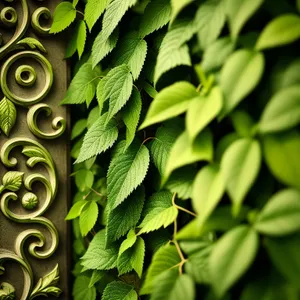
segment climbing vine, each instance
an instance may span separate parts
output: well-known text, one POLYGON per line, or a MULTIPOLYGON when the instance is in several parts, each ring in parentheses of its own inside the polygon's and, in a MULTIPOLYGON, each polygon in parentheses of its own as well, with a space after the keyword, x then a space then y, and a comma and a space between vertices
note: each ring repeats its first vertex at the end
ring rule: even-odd
POLYGON ((72 57, 74 75, 62 104, 73 105, 72 156, 75 161, 72 175, 77 189, 72 207, 66 219, 73 220, 75 269, 74 299, 94 300, 98 296, 105 300, 136 299, 166 300, 221 299, 298 299, 300 268, 300 162, 299 158, 300 138, 300 80, 298 51, 300 34, 300 1, 264 0, 98 0, 78 1, 60 3, 55 12, 51 33, 69 30, 71 38, 66 51, 66 58, 72 57))

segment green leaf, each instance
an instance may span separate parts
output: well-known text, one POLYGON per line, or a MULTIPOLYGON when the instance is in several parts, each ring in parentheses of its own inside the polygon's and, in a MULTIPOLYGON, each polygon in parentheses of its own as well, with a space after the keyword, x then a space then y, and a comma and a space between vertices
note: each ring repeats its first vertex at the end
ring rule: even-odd
POLYGON ((92 188, 92 186, 94 182, 94 175, 92 171, 84 169, 81 169, 75 173, 75 182, 78 189, 82 192, 86 191, 88 189, 92 188))
POLYGON ((172 193, 165 191, 161 191, 151 196, 149 200, 146 203, 145 208, 143 213, 144 217, 139 226, 137 227, 141 228, 138 234, 146 233, 157 230, 162 227, 166 228, 177 218, 178 212, 177 208, 174 207, 172 203, 172 193))
POLYGON ((199 94, 194 86, 187 82, 183 81, 181 82, 177 82, 170 86, 165 88, 159 92, 151 104, 146 117, 140 128, 141 129, 153 124, 164 121, 179 115, 186 111, 192 99, 199 96, 199 94))
POLYGON ((120 281, 113 281, 107 285, 105 289, 101 299, 104 300, 138 300, 138 296, 133 286, 127 284, 120 281))
POLYGON ((220 88, 216 86, 210 92, 207 96, 199 96, 191 101, 188 108, 186 116, 186 125, 187 131, 189 135, 190 141, 193 142, 199 133, 218 115, 222 108, 223 99, 222 92, 220 88))
POLYGON ((114 0, 109 2, 109 4, 104 15, 102 25, 102 30, 103 38, 105 39, 109 38, 109 37, 116 28, 128 9, 133 6, 137 3, 137 0, 114 0))
POLYGON ((97 78, 99 78, 101 71, 99 67, 92 69, 91 62, 88 62, 82 65, 71 82, 65 97, 60 104, 80 104, 85 102, 89 93, 91 89, 94 95, 98 81, 97 78))
POLYGON ((34 50, 34 49, 38 49, 42 52, 47 53, 47 51, 41 42, 34 38, 28 37, 26 37, 17 42, 17 45, 25 46, 25 45, 30 47, 30 48, 34 50))
POLYGON ((119 32, 117 28, 109 37, 110 38, 105 38, 102 31, 98 34, 93 44, 91 58, 92 56, 92 62, 93 68, 99 63, 101 62, 104 57, 105 57, 116 47, 119 35, 119 32))
POLYGON ((151 156, 153 160, 155 165, 159 171, 161 176, 165 173, 165 169, 171 148, 174 143, 176 139, 182 131, 181 126, 179 126, 173 122, 164 124, 158 128, 156 133, 155 138, 151 144, 151 156))
POLYGON ((163 74, 172 69, 178 66, 191 66, 191 59, 189 53, 189 48, 185 43, 194 35, 194 31, 191 25, 188 21, 181 21, 175 23, 171 30, 167 32, 160 46, 155 67, 154 76, 154 83, 157 83, 159 79, 163 74))
POLYGON ((260 169, 261 163, 261 151, 259 143, 257 141, 245 138, 236 141, 228 147, 224 154, 222 158, 221 164, 221 168, 225 181, 225 185, 230 197, 233 204, 233 212, 235 216, 238 213, 241 207, 242 203, 258 175, 260 169))
POLYGON ((127 250, 132 247, 135 243, 137 239, 137 237, 134 230, 130 230, 128 234, 127 233, 127 237, 122 243, 119 250, 119 257, 127 250))
POLYGON ((263 0, 227 0, 226 5, 226 11, 228 16, 231 35, 233 38, 237 38, 241 30, 247 21, 250 19, 263 3, 263 0))
POLYGON ((87 126, 87 120, 85 119, 81 119, 79 120, 74 124, 72 129, 71 138, 72 140, 81 135, 86 128, 87 126))
POLYGON ((104 271, 94 270, 91 277, 89 284, 89 288, 93 287, 96 283, 100 281, 105 275, 105 272, 104 271))
POLYGON ((68 214, 65 219, 65 220, 69 220, 77 218, 81 213, 81 212, 87 203, 88 205, 88 201, 84 200, 79 200, 72 206, 68 214))
POLYGON ((290 234, 296 231, 300 230, 300 192, 295 189, 285 189, 275 194, 267 203, 256 219, 255 228, 259 232, 264 234, 278 236, 290 234))
POLYGON ((255 258, 259 245, 259 239, 258 234, 249 227, 244 224, 229 231, 218 240, 213 249, 209 259, 209 266, 211 282, 216 295, 221 298, 225 293, 246 271, 250 266, 255 258))
POLYGON ((142 69, 146 58, 147 50, 147 45, 146 41, 138 37, 137 32, 128 32, 124 37, 118 45, 118 47, 114 53, 115 61, 116 61, 115 65, 119 65, 126 64, 130 70, 135 81, 138 78, 142 69))
POLYGON ((124 106, 131 96, 133 84, 133 79, 129 69, 125 64, 119 66, 114 68, 106 75, 104 83, 104 100, 109 99, 109 108, 106 123, 124 106))
POLYGON ((92 126, 88 131, 85 136, 83 142, 79 155, 76 161, 76 163, 82 162, 94 156, 106 151, 108 149, 114 144, 118 137, 118 132, 117 123, 115 119, 110 120, 107 124, 105 124, 107 119, 107 113, 99 118, 92 126))
POLYGON ((0 127, 7 137, 8 136, 9 136, 11 130, 14 126, 16 121, 17 113, 14 103, 5 97, 0 101, 0 127))
POLYGON ((108 204, 111 209, 115 209, 119 205, 141 184, 145 177, 147 173, 148 168, 150 159, 148 149, 143 145, 133 144, 125 152, 113 159, 109 167, 107 176, 108 204))
POLYGON ((201 65, 204 71, 207 72, 214 70, 221 67, 225 62, 230 54, 234 51, 235 45, 235 43, 228 37, 223 37, 210 44, 205 50, 203 54, 202 59, 201 65))
POLYGON ((73 293, 74 300, 96 300, 96 289, 94 286, 90 287, 89 286, 90 279, 87 276, 81 275, 77 277, 76 278, 73 287, 73 293))
POLYGON ((224 94, 224 104, 222 112, 223 115, 226 115, 230 112, 247 96, 252 92, 259 82, 262 76, 264 69, 265 64, 264 57, 261 53, 252 51, 250 50, 242 49, 233 53, 228 59, 223 67, 221 71, 220 85, 222 90, 224 94))
POLYGON ((172 23, 183 9, 195 0, 171 0, 172 13, 171 18, 171 23, 172 23))
POLYGON ((300 120, 300 85, 286 88, 276 93, 271 99, 268 103, 263 113, 259 124, 259 128, 260 132, 265 133, 269 133, 273 132, 286 130, 291 128, 299 124, 300 120))
POLYGON ((126 200, 126 202, 121 203, 118 207, 113 210, 109 212, 108 217, 106 231, 106 235, 108 243, 109 243, 118 239, 127 233, 129 230, 134 228, 139 220, 141 215, 144 203, 145 195, 144 187, 140 187, 130 195, 126 200))
POLYGON ((300 38, 300 17, 295 14, 286 14, 277 17, 268 23, 261 33, 258 40, 256 44, 256 49, 259 50, 285 45, 294 42, 300 38))
MULTIPOLYGON (((134 231, 133 232, 134 236, 128 237, 127 238, 122 244, 120 248, 119 253, 118 261, 117 265, 119 273, 119 276, 129 272, 130 272, 133 268, 140 278, 142 277, 143 267, 145 252, 145 245, 144 240, 140 237, 136 237, 134 231), (127 243, 126 247, 122 247, 127 241, 127 243)), ((130 232, 128 235, 129 236, 130 232)))
POLYGON ((208 165, 200 170, 195 179, 193 186, 192 203, 195 211, 197 212, 200 224, 203 224, 206 220, 209 217, 220 201, 225 191, 225 185, 223 175, 220 171, 219 167, 215 165, 208 165))
POLYGON ((3 177, 2 179, 3 189, 6 189, 11 191, 14 192, 18 191, 21 187, 23 180, 24 173, 23 172, 15 171, 8 171, 3 177))
POLYGON ((86 40, 87 35, 86 30, 86 25, 84 21, 82 19, 78 24, 78 31, 77 40, 76 42, 79 59, 80 59, 84 51, 86 40))
POLYGON ((108 3, 108 0, 88 0, 86 5, 85 8, 84 14, 84 18, 90 31, 91 31, 93 27, 96 22, 100 17, 104 11, 108 3))
POLYGON ((212 134, 209 130, 205 130, 199 134, 192 145, 190 144, 188 134, 185 130, 179 137, 178 137, 171 149, 169 157, 167 163, 165 172, 162 180, 164 184, 175 169, 182 167, 189 164, 203 160, 206 161, 211 161, 213 156, 212 134))
POLYGON ((254 128, 255 125, 253 120, 249 114, 245 111, 241 110, 235 110, 230 116, 233 126, 235 130, 240 137, 252 137, 255 127, 254 128))
POLYGON ((196 31, 198 35, 198 39, 201 46, 204 49, 211 44, 217 39, 221 32, 226 20, 224 0, 209 0, 200 5, 200 6, 196 13, 194 21, 195 32, 196 31))
POLYGON ((263 145, 264 157, 267 165, 270 171, 276 179, 285 184, 299 188, 300 188, 300 162, 299 158, 300 140, 300 134, 296 131, 291 131, 280 134, 272 135, 268 135, 263 137, 263 145))
POLYGON ((190 300, 194 300, 196 291, 195 290, 195 285, 193 279, 189 275, 185 274, 179 276, 178 269, 174 268, 166 271, 157 278, 156 283, 157 283, 154 287, 153 291, 151 295, 150 300, 183 300, 181 299, 190 300))
POLYGON ((300 247, 300 238, 299 233, 295 235, 282 238, 271 239, 269 238, 265 240, 265 244, 270 257, 273 263, 276 267, 286 278, 288 280, 293 283, 297 286, 299 281, 300 267, 300 259, 299 255, 300 247))
POLYGON ((140 36, 143 37, 150 34, 166 25, 169 21, 171 16, 171 8, 169 0, 153 0, 146 6, 140 26, 139 33, 140 36))
POLYGON ((72 3, 68 2, 62 2, 56 7, 53 18, 53 22, 50 31, 50 33, 57 33, 65 29, 70 26, 71 23, 75 20, 76 16, 76 10, 72 3))
POLYGON ((143 284, 142 288, 140 292, 141 295, 145 294, 149 294, 152 292, 155 285, 155 281, 159 275, 165 271, 170 269, 180 263, 180 258, 177 251, 175 246, 167 244, 161 247, 157 250, 153 256, 152 261, 147 271, 145 280, 143 284))
POLYGON ((126 128, 126 145, 124 150, 125 150, 130 146, 134 139, 139 121, 142 107, 142 101, 140 93, 134 89, 133 88, 132 94, 129 100, 122 113, 122 118, 125 124, 126 128))
POLYGON ((90 202, 86 205, 84 207, 81 212, 79 221, 80 227, 80 229, 82 236, 86 236, 95 225, 98 217, 98 206, 97 202, 93 201, 88 201, 90 202))
POLYGON ((192 198, 192 188, 194 179, 196 175, 196 169, 188 167, 184 167, 184 168, 174 171, 170 178, 166 184, 165 188, 173 193, 176 193, 177 198, 184 200, 191 198, 192 198))
POLYGON ((114 244, 107 248, 105 246, 105 230, 100 230, 94 237, 89 246, 87 251, 83 257, 81 263, 83 267, 94 270, 94 269, 101 270, 107 270, 115 268, 117 263, 118 253, 118 247, 114 244))

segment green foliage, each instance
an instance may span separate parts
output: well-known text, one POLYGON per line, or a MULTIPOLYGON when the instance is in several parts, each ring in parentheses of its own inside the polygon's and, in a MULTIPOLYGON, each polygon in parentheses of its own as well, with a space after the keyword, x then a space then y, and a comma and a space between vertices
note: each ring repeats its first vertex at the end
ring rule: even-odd
POLYGON ((11 130, 15 124, 16 119, 17 115, 17 111, 13 102, 12 102, 8 99, 5 96, 0 102, 0 127, 1 129, 8 137, 11 130))
MULTIPOLYGON (((280 299, 295 300, 299 298, 300 170, 299 150, 300 146, 300 85, 298 52, 300 33, 299 1, 280 0, 141 0, 76 0, 72 2, 63 2, 57 7, 51 32, 59 32, 71 25, 73 32, 65 55, 76 61, 73 78, 62 104, 74 104, 71 154, 75 161, 72 174, 76 190, 72 207, 65 219, 73 221, 75 270, 74 299, 134 300, 141 299, 159 300, 232 299, 250 300, 257 299, 280 299)), ((5 97, 0 103, 0 128, 7 135, 14 124, 13 103, 5 97)), ((24 174, 7 172, 0 190, 16 191, 21 189, 24 174)), ((24 48, 35 47, 44 51, 42 46, 29 38, 17 43, 24 48)), ((30 158, 35 150, 25 148, 24 153, 30 158)))

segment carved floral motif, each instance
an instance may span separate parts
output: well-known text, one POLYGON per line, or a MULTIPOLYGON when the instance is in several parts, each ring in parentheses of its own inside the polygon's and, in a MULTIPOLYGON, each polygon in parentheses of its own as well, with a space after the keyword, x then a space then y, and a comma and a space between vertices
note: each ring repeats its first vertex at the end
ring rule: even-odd
MULTIPOLYGON (((0 187, 0 208, 3 215, 10 220, 17 223, 39 224, 44 226, 49 231, 51 238, 47 243, 47 249, 45 249, 46 237, 39 229, 27 229, 21 232, 16 238, 14 250, 0 249, 0 276, 5 273, 5 267, 10 266, 5 262, 13 261, 19 264, 24 274, 24 285, 21 300, 33 299, 42 296, 54 295, 59 296, 61 291, 57 286, 59 278, 59 269, 57 264, 53 269, 36 283, 34 283, 33 271, 24 251, 25 243, 30 237, 36 237, 35 242, 31 241, 27 250, 30 255, 38 259, 46 259, 54 254, 59 242, 57 229, 52 222, 43 215, 49 208, 55 199, 58 186, 55 164, 48 150, 40 143, 32 139, 23 137, 15 137, 7 140, 2 147, 0 153, 0 161, 8 170, 3 177, 0 187), (26 162, 27 167, 34 170, 36 165, 41 165, 47 170, 47 176, 37 173, 26 174, 14 170, 18 163, 17 159, 10 154, 15 148, 21 150, 26 162), (33 191, 32 187, 37 181, 45 188, 45 199, 41 200, 33 191), (9 201, 18 201, 27 213, 22 215, 10 210, 9 201), (26 191, 20 198, 18 194, 23 185, 26 191)), ((44 132, 38 127, 37 120, 39 113, 44 111, 48 117, 52 114, 52 109, 47 103, 39 103, 45 99, 52 87, 53 81, 53 72, 51 64, 46 57, 47 53, 46 49, 37 39, 26 36, 28 26, 39 35, 47 35, 50 27, 43 27, 40 23, 41 18, 50 19, 51 15, 49 9, 45 7, 40 7, 30 14, 28 0, 4 0, 4 8, 0 9, 0 62, 1 66, 0 83, 3 98, 0 102, 0 126, 2 133, 9 137, 10 133, 14 126, 17 118, 17 106, 28 108, 27 117, 28 128, 34 136, 40 139, 55 139, 65 132, 66 122, 62 117, 54 118, 52 122, 53 133, 44 132), (33 88, 35 93, 25 97, 22 93, 13 90, 9 83, 8 78, 12 71, 12 66, 19 61, 21 65, 16 68, 14 76, 16 84, 23 89, 33 88), (31 59, 40 65, 44 74, 43 87, 35 90, 35 86, 38 75, 34 67, 28 64, 22 64, 23 59, 31 59), (1 28, 15 32, 7 42, 1 32, 1 28), (17 6, 21 7, 21 13, 15 8, 17 6)), ((1 282, 0 287, 0 300, 16 298, 13 283, 1 282)))

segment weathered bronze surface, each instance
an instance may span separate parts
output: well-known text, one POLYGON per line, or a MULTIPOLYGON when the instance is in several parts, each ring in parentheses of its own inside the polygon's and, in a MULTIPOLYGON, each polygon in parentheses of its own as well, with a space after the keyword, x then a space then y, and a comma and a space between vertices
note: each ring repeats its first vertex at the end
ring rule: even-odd
POLYGON ((67 215, 68 202, 68 147, 66 129, 68 115, 65 107, 58 106, 67 89, 67 65, 63 59, 65 46, 64 40, 48 34, 54 8, 61 0, 0 0, 0 128, 1 132, 0 139, 0 299, 43 299, 46 295, 50 299, 69 299, 68 281, 69 271, 68 242, 69 238, 67 225, 63 218, 67 215))

